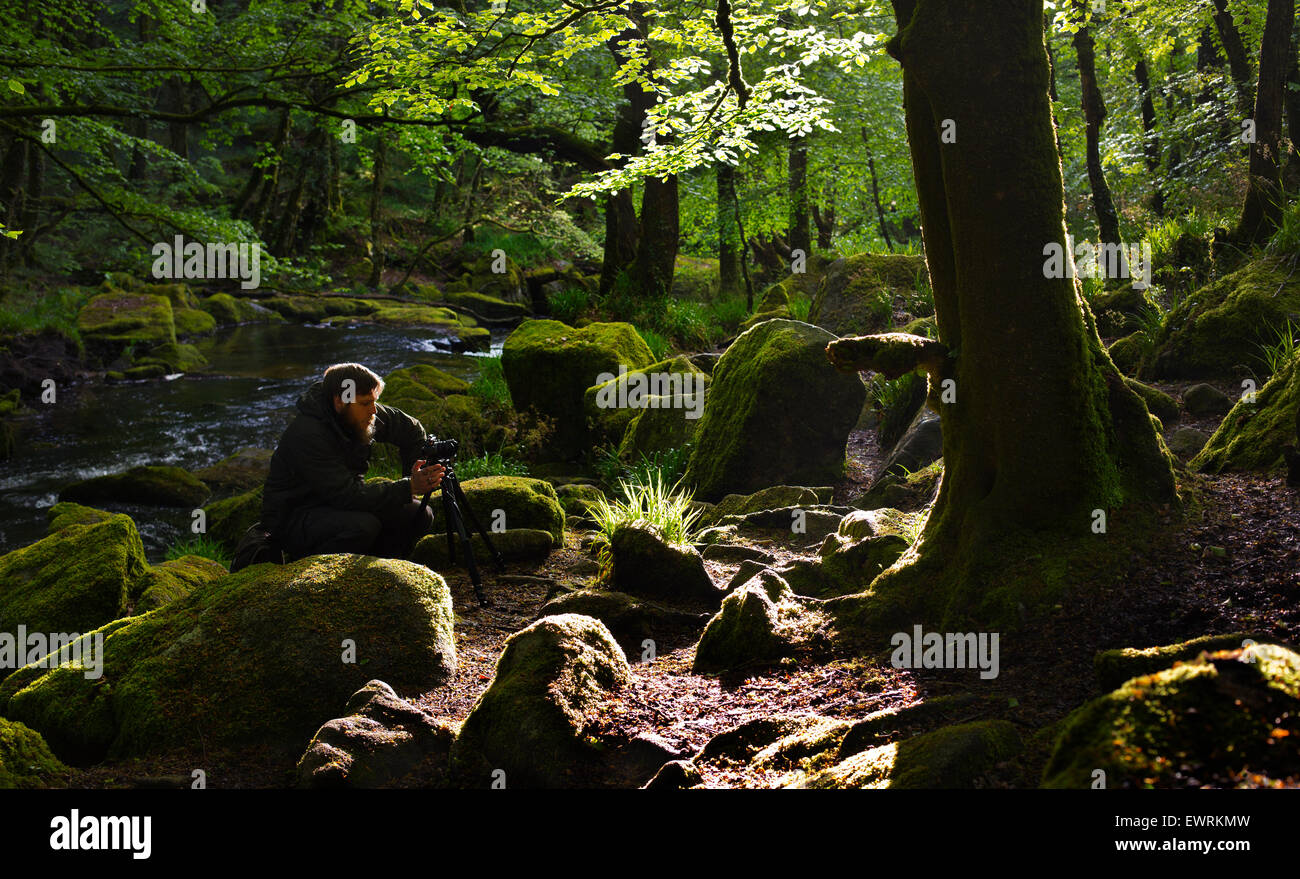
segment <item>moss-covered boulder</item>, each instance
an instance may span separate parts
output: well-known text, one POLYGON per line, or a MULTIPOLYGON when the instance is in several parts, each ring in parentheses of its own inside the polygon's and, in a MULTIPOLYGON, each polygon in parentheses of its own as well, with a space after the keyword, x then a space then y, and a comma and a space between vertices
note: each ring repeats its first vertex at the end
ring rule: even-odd
POLYGON ((0 790, 29 789, 39 789, 60 786, 60 782, 68 775, 69 771, 53 754, 40 734, 20 723, 0 718, 0 790))
POLYGON ((195 471, 194 475, 212 490, 214 497, 226 497, 244 492, 263 485, 269 473, 270 461, 273 453, 270 449, 246 447, 212 465, 195 471))
POLYGON ((634 523, 617 527, 610 538, 610 549, 613 559, 612 584, 617 590, 641 597, 670 602, 699 602, 717 608, 724 593, 714 585, 705 568, 703 558, 693 546, 672 544, 647 525, 634 523))
POLYGON ((373 314, 382 306, 378 302, 369 300, 340 297, 306 296, 276 296, 258 301, 260 306, 276 312, 288 321, 317 324, 324 323, 329 317, 356 317, 373 314))
POLYGON ((1140 329, 1140 318, 1149 310, 1155 307, 1145 290, 1135 289, 1131 284, 1097 296, 1089 303, 1098 327, 1100 335, 1106 339, 1126 335, 1140 329))
POLYGON ((1100 686, 1106 690, 1116 689, 1130 679, 1149 675, 1172 667, 1175 663, 1196 660, 1202 653, 1236 649, 1248 646, 1246 642, 1277 643, 1275 639, 1259 633, 1240 632, 1226 635, 1207 635, 1172 644, 1146 648, 1120 648, 1101 651, 1094 657, 1094 667, 1100 686))
POLYGON ((722 672, 748 665, 772 662, 792 652, 792 633, 800 613, 789 585, 781 577, 769 570, 764 570, 723 599, 720 610, 709 622, 698 643, 692 670, 698 673, 722 672))
POLYGON ((830 768, 790 785, 802 789, 960 789, 974 787, 979 777, 1000 763, 1014 758, 1022 748, 1020 737, 1011 722, 1000 720, 982 720, 946 727, 904 740, 857 753, 830 768))
POLYGON ((277 323, 286 321, 284 316, 251 300, 235 297, 227 293, 217 293, 201 301, 198 306, 213 317, 219 326, 226 326, 247 323, 277 323))
POLYGON ((1142 359, 1147 349, 1144 333, 1136 332, 1118 339, 1109 346, 1108 353, 1118 370, 1126 376, 1132 376, 1137 374, 1140 368, 1142 359))
POLYGON ((514 260, 507 256, 503 259, 488 252, 477 259, 470 269, 467 276, 462 278, 465 288, 478 294, 512 303, 531 304, 526 275, 514 260))
MULTIPOLYGON (((523 477, 487 476, 461 482, 461 487, 470 506, 484 528, 490 531, 495 527, 506 529, 534 529, 549 532, 555 548, 563 545, 565 514, 554 488, 549 482, 523 477)), ((433 493, 430 502, 435 514, 434 534, 446 529, 440 490, 433 493)))
POLYGON ((833 585, 833 589, 816 597, 843 595, 864 591, 879 574, 896 562, 911 545, 911 540, 899 533, 881 533, 854 538, 838 532, 827 536, 821 548, 822 570, 833 585))
POLYGON ((237 545, 251 526, 260 520, 262 507, 263 485, 258 486, 241 494, 208 504, 205 508, 207 523, 207 535, 219 543, 233 555, 237 545))
POLYGON ((927 506, 934 500, 943 471, 943 462, 940 460, 913 473, 902 476, 886 473, 873 482, 868 491, 850 501, 852 506, 866 510, 890 508, 911 512, 927 506))
POLYGON ((132 342, 142 346, 157 346, 177 342, 171 302, 168 297, 115 290, 92 297, 80 310, 77 317, 77 329, 88 345, 100 344, 106 347, 120 348, 132 342))
POLYGON ((1182 396, 1184 406, 1191 416, 1201 418, 1223 416, 1233 407, 1233 401, 1226 394, 1212 385, 1205 383, 1198 383, 1184 389, 1182 396))
POLYGON ((604 493, 598 486, 583 484, 570 484, 561 486, 555 488, 560 503, 566 515, 587 516, 593 506, 606 498, 604 493))
POLYGON ((531 308, 526 302, 518 301, 513 302, 482 293, 462 291, 449 291, 444 298, 448 303, 470 311, 475 316, 491 321, 523 321, 531 315, 531 308))
POLYGON ((1165 428, 1171 428, 1179 420, 1180 410, 1176 401, 1169 395, 1155 388, 1131 378, 1126 378, 1125 383, 1141 397, 1146 404, 1149 412, 1159 418, 1165 428))
POLYGON ((774 485, 750 494, 728 494, 701 515, 699 522, 703 526, 712 525, 729 516, 742 516, 759 511, 791 507, 815 506, 823 501, 814 489, 808 487, 788 485, 774 485))
POLYGON ((1230 471, 1270 470, 1280 467, 1284 462, 1282 446, 1297 443, 1297 420, 1300 415, 1300 358, 1291 361, 1267 382, 1252 398, 1243 395, 1223 419, 1207 444, 1188 465, 1192 468, 1211 473, 1230 471))
POLYGON ((1100 771, 1106 788, 1223 786, 1241 783, 1264 787, 1272 781, 1293 780, 1300 762, 1300 654, 1274 644, 1210 653, 1161 671, 1129 680, 1113 692, 1077 709, 1064 721, 1056 747, 1043 775, 1045 788, 1092 788, 1100 771))
POLYGON ((487 439, 494 426, 480 397, 467 394, 434 395, 424 400, 417 399, 415 390, 391 403, 385 390, 383 402, 401 409, 419 420, 427 432, 441 439, 456 439, 460 445, 460 458, 476 456, 484 451, 487 439))
POLYGON ((217 328, 217 322, 213 315, 205 311, 194 308, 180 308, 173 311, 173 320, 176 334, 178 338, 206 335, 211 333, 217 328))
POLYGON ((672 632, 690 628, 698 631, 708 616, 669 607, 661 603, 635 597, 622 592, 599 589, 582 589, 563 593, 549 600, 537 614, 538 618, 566 614, 576 614, 597 619, 606 626, 620 645, 631 662, 639 662, 645 650, 644 643, 647 639, 662 643, 672 632))
MULTIPOLYGON (((549 555, 554 547, 552 535, 544 530, 528 528, 514 528, 499 532, 489 532, 492 545, 505 562, 541 560, 549 555)), ((438 571, 465 568, 466 560, 458 543, 454 560, 448 547, 445 531, 436 531, 420 538, 411 551, 410 560, 438 571)), ((489 570, 493 559, 491 549, 468 520, 466 526, 471 535, 471 547, 479 571, 489 570)), ((488 522, 482 522, 485 528, 489 527, 488 522)))
POLYGON ((436 367, 426 364, 417 364, 412 366, 396 370, 385 376, 385 386, 382 396, 383 403, 405 409, 402 401, 415 400, 426 401, 434 397, 469 393, 470 383, 436 367))
POLYGON ((145 573, 147 565, 140 537, 130 517, 118 514, 95 524, 71 524, 35 543, 0 556, 0 632, 15 632, 20 624, 30 632, 53 633, 86 633, 112 621, 124 612, 129 587, 145 573))
POLYGON ((344 710, 345 716, 329 721, 317 731, 297 766, 300 787, 315 789, 363 789, 392 787, 424 765, 431 771, 421 774, 422 787, 445 782, 451 746, 455 736, 453 728, 399 697, 389 684, 373 679, 350 698, 344 710))
POLYGON ((1169 312, 1152 356, 1142 366, 1142 375, 1154 378, 1231 378, 1243 372, 1250 375, 1261 366, 1260 346, 1275 343, 1290 317, 1300 312, 1300 273, 1294 273, 1286 257, 1263 257, 1250 262, 1235 272, 1196 290, 1169 312))
POLYGON ((589 617, 568 614, 543 618, 511 636, 506 642, 493 679, 466 719, 452 750, 453 769, 469 787, 489 787, 494 780, 494 770, 503 770, 505 787, 565 787, 583 784, 581 769, 596 758, 597 750, 586 738, 593 714, 610 695, 625 687, 630 679, 630 670, 622 650, 604 624, 589 617))
POLYGON ((793 321, 777 320, 763 322, 740 336, 723 355, 716 368, 685 476, 702 500, 714 500, 731 493, 747 494, 777 484, 812 485, 833 484, 844 476, 845 444, 865 401, 865 389, 859 376, 839 374, 830 364, 824 350, 833 337, 818 327, 793 321))
POLYGON ((152 566, 128 588, 128 608, 132 614, 142 614, 172 602, 212 583, 228 574, 227 568, 215 560, 193 555, 188 555, 152 566))
POLYGON ((59 494, 59 501, 134 503, 178 507, 198 507, 211 493, 209 487, 192 474, 180 467, 156 465, 135 467, 123 472, 80 481, 66 487, 59 494))
POLYGON ((14 692, 8 680, 0 688, 0 711, 40 732, 63 759, 77 762, 224 745, 257 744, 286 747, 307 740, 364 683, 378 675, 400 691, 420 692, 442 683, 456 668, 451 597, 444 580, 427 569, 407 561, 341 554, 309 557, 283 566, 259 564, 222 578, 148 614, 123 620, 104 629, 102 678, 88 680, 81 665, 66 663, 31 680, 14 692))
POLYGON ((1172 454, 1179 459, 1186 460, 1192 458, 1204 448, 1210 438, 1210 433, 1193 428, 1185 427, 1174 431, 1167 437, 1167 446, 1172 454))
POLYGON ((618 376, 620 365, 631 371, 656 363, 654 357, 633 326, 627 323, 594 323, 577 330, 555 320, 529 320, 517 327, 505 341, 502 358, 503 371, 515 408, 521 411, 532 408, 556 420, 556 431, 551 444, 554 455, 571 458, 585 449, 590 441, 583 404, 585 392, 597 383, 603 373, 618 376))
MULTIPOLYGON (((147 352, 135 358, 133 369, 148 367, 162 367, 164 374, 191 372, 205 367, 209 362, 193 345, 184 343, 167 343, 149 349, 147 352)), ((126 373, 131 376, 131 369, 126 373)))
MULTIPOLYGON (((679 356, 620 373, 616 368, 608 380, 587 388, 583 396, 583 408, 592 443, 620 446, 633 422, 653 411, 650 421, 638 430, 641 444, 648 448, 656 443, 691 435, 703 410, 710 378, 686 357, 679 356)), ((666 448, 678 448, 684 440, 666 448)))
POLYGON ((893 303, 896 296, 904 297, 914 293, 926 272, 924 258, 917 256, 886 254, 859 254, 836 260, 829 266, 813 300, 808 320, 838 336, 877 333, 889 327, 893 314, 893 303))
POLYGON ((112 518, 115 514, 110 512, 71 502, 61 502, 55 504, 46 511, 47 519, 47 535, 51 535, 70 525, 79 524, 94 524, 112 518))

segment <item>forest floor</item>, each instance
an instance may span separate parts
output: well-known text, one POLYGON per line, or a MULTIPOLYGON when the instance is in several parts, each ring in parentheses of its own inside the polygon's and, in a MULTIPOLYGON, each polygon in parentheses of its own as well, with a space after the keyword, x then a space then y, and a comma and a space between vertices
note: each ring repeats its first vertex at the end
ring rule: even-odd
MULTIPOLYGON (((1050 738, 1031 736, 1101 692, 1093 672, 1093 656, 1106 648, 1168 644, 1207 634, 1254 631, 1294 643, 1300 630, 1300 500, 1281 475, 1239 474, 1208 476, 1180 472, 1180 483, 1191 502, 1181 519, 1171 512, 1144 549, 1116 559, 1103 575, 1088 571, 1062 603, 1001 638, 999 676, 981 681, 977 671, 896 670, 888 662, 889 644, 876 656, 785 662, 719 678, 690 671, 701 626, 664 634, 651 661, 632 661, 632 684, 609 702, 592 730, 613 751, 642 736, 689 758, 716 735, 751 720, 776 716, 817 716, 850 722, 945 695, 977 691, 982 698, 958 722, 999 716, 1016 724, 1029 746, 1016 762, 1000 766, 977 782, 986 787, 1034 787, 1049 756, 1050 738)), ((457 672, 444 686, 411 699, 424 710, 452 722, 462 722, 490 682, 507 637, 532 622, 558 584, 584 585, 591 577, 575 577, 588 558, 571 531, 565 546, 540 562, 509 564, 506 577, 486 576, 484 585, 492 604, 480 609, 464 570, 446 571, 456 614, 457 672)), ((68 781, 74 787, 188 786, 192 767, 207 767, 209 785, 225 787, 291 787, 294 764, 301 754, 259 749, 134 761, 78 771, 68 781)), ((834 491, 837 504, 865 490, 882 459, 873 431, 857 431, 850 437, 847 477, 834 491)), ((701 765, 706 787, 766 787, 775 777, 741 762, 701 765)), ((800 545, 796 536, 775 533, 761 545, 781 563, 798 556, 816 558, 816 546, 800 545)), ((705 562, 716 583, 728 581, 739 565, 705 562)), ((1192 425, 1212 432, 1216 420, 1185 421, 1170 429, 1192 425)))

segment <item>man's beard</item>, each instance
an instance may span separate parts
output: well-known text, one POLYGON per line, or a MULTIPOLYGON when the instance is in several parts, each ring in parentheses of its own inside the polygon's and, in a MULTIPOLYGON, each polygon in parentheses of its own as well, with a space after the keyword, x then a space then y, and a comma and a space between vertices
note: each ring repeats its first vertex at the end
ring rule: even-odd
POLYGON ((347 433, 355 442, 361 445, 368 445, 373 439, 375 432, 374 423, 367 418, 363 421, 355 421, 345 414, 341 419, 347 433))

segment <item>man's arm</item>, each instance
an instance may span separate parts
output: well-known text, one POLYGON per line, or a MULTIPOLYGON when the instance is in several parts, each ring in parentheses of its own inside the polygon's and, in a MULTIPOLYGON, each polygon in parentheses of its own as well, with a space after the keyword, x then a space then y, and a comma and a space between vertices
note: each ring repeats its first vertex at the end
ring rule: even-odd
POLYGON ((378 442, 386 442, 397 446, 400 452, 403 472, 409 473, 417 460, 419 451, 426 437, 426 433, 421 423, 415 418, 397 408, 379 403, 377 407, 374 439, 378 442))

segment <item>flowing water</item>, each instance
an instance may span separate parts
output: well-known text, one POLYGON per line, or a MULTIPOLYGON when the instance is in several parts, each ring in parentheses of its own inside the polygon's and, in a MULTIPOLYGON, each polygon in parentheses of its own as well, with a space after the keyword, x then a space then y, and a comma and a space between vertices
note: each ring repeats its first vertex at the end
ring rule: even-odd
MULTIPOLYGON (((451 353, 445 337, 380 327, 324 327, 292 325, 246 325, 221 332, 196 344, 210 363, 206 370, 176 378, 117 384, 90 383, 59 389, 56 403, 28 405, 39 414, 22 422, 17 447, 11 460, 0 463, 0 555, 45 537, 46 511, 56 502, 59 490, 72 482, 150 464, 179 466, 194 471, 217 462, 246 446, 273 449, 294 413, 297 398, 331 363, 352 361, 363 363, 380 375, 419 363, 430 364, 468 381, 478 376, 477 355, 451 353)), ((190 536, 191 510, 124 504, 91 504, 130 515, 137 524, 149 561, 158 562, 172 543, 190 536)), ((499 354, 508 331, 493 331, 492 354, 499 354)))

